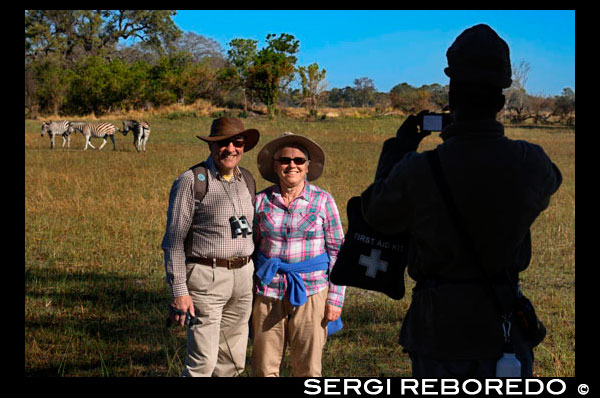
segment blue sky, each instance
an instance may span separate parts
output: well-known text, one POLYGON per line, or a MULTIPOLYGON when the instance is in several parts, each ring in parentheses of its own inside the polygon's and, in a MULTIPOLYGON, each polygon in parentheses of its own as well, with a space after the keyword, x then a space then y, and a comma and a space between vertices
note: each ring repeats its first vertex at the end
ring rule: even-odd
POLYGON ((377 90, 387 92, 395 85, 406 82, 416 87, 426 84, 438 83, 444 85, 450 82, 442 71, 447 64, 445 52, 462 30, 479 23, 487 23, 509 44, 513 65, 525 60, 531 65, 526 86, 527 92, 536 95, 559 95, 566 86, 575 90, 575 10, 511 10, 491 11, 445 10, 441 11, 397 10, 179 10, 173 19, 182 31, 190 31, 218 41, 225 52, 229 48, 227 44, 234 38, 257 39, 259 48, 264 47, 267 34, 290 33, 300 41, 297 66, 304 66, 315 62, 327 71, 328 89, 352 86, 355 78, 368 77, 374 81, 377 90))

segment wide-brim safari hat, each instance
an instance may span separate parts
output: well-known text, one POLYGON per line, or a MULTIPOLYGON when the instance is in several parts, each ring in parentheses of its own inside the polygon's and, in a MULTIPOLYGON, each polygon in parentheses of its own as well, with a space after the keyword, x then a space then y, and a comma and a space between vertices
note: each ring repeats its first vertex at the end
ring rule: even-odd
POLYGON ((306 178, 310 181, 318 179, 322 173, 325 165, 325 154, 321 147, 314 141, 306 137, 289 132, 285 132, 279 137, 267 143, 258 154, 257 158, 258 168, 263 178, 274 183, 278 183, 279 181, 277 176, 273 169, 274 159, 275 153, 280 149, 287 146, 298 144, 302 146, 307 150, 310 163, 308 167, 308 172, 306 178))
POLYGON ((245 137, 244 152, 247 152, 253 148, 258 143, 260 135, 259 131, 255 129, 245 129, 241 120, 233 117, 223 117, 214 120, 212 124, 209 136, 195 136, 198 138, 208 143, 214 142, 240 135, 245 137))

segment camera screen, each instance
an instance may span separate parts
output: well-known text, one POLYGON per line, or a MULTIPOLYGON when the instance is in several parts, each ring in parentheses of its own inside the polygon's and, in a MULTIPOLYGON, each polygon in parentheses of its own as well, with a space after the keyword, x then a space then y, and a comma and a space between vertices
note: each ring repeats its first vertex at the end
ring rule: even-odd
POLYGON ((423 118, 423 130, 430 131, 441 131, 442 129, 442 116, 440 115, 425 115, 423 118))

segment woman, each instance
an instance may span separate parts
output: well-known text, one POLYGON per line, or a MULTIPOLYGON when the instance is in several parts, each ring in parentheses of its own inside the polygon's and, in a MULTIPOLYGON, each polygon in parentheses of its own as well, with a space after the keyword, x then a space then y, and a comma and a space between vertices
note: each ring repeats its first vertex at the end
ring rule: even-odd
POLYGON ((332 285, 328 277, 343 241, 343 229, 335 201, 328 192, 310 183, 321 175, 325 161, 324 153, 320 146, 308 138, 290 133, 283 133, 281 137, 277 138, 265 145, 258 155, 258 167, 262 177, 275 184, 256 195, 254 233, 257 261, 255 284, 255 297, 252 316, 253 342, 252 367, 254 376, 279 376, 279 371, 286 347, 290 346, 291 365, 294 376, 307 377, 321 377, 321 359, 328 329, 341 327, 340 317, 344 299, 345 287, 332 285))

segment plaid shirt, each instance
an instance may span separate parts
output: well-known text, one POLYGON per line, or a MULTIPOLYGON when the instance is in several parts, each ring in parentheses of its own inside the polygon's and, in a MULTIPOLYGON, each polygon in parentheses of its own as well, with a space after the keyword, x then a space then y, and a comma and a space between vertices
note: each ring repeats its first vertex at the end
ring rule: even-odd
MULTIPOLYGON (((329 271, 318 271, 300 274, 307 287, 307 295, 309 296, 329 287, 327 303, 342 308, 346 286, 337 286, 330 283, 328 276, 335 263, 344 238, 342 226, 337 207, 333 197, 326 191, 306 182, 304 190, 287 208, 277 185, 272 186, 257 194, 255 207, 254 232, 257 248, 268 258, 276 257, 287 263, 298 263, 327 252, 330 258, 329 271)), ((258 279, 255 286, 255 292, 260 295, 282 300, 287 289, 287 280, 283 275, 277 274, 267 286, 258 279)))
POLYGON ((240 216, 245 215, 251 227, 254 211, 250 194, 239 170, 236 166, 232 180, 228 182, 219 175, 213 161, 210 156, 206 161, 208 182, 206 194, 199 206, 198 213, 194 208, 194 174, 190 169, 181 174, 174 182, 170 192, 166 229, 161 246, 164 252, 165 267, 167 283, 170 285, 173 297, 188 295, 186 271, 186 252, 193 257, 216 258, 223 259, 242 256, 251 256, 254 250, 253 237, 232 237, 229 219, 232 215, 240 216))

